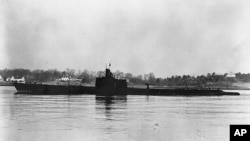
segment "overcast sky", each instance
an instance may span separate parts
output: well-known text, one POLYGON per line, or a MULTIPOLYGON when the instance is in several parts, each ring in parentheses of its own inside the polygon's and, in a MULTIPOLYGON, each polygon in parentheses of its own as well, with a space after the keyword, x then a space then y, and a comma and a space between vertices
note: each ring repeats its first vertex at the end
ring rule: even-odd
POLYGON ((223 73, 234 72, 250 72, 250 3, 246 0, 232 0, 228 1, 224 0, 0 0, 0 69, 9 68, 50 69, 55 68, 61 70, 68 68, 77 69, 86 69, 96 71, 103 70, 106 64, 111 60, 113 71, 118 70, 135 74, 142 74, 152 72, 158 77, 164 77, 174 75, 188 74, 192 75, 205 74, 209 72, 223 73))

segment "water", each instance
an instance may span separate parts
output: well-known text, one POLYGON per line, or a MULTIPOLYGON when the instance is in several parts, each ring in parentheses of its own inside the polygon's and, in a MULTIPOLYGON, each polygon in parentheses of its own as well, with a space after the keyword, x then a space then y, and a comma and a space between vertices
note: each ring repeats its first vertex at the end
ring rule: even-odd
POLYGON ((229 141, 229 124, 250 124, 250 91, 239 91, 242 96, 223 96, 193 97, 181 97, 171 96, 167 97, 153 96, 138 96, 116 97, 111 98, 97 97, 93 95, 72 95, 74 96, 60 95, 51 96, 45 95, 41 96, 33 95, 14 95, 15 91, 15 87, 0 87, 0 140, 9 141, 64 141, 120 140, 128 141, 147 140, 177 141, 181 140, 190 141, 213 141, 229 141))

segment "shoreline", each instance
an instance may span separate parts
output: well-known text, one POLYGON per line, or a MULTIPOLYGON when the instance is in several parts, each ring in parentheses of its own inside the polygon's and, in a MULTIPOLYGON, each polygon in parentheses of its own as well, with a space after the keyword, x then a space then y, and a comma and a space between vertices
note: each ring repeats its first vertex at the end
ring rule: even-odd
MULTIPOLYGON (((154 88, 159 89, 186 89, 186 87, 184 86, 151 86, 150 89, 156 89, 154 88)), ((220 90, 250 90, 250 88, 246 87, 228 86, 230 87, 226 86, 228 87, 219 87, 220 90)), ((209 89, 214 90, 219 88, 217 87, 210 87, 200 88, 196 86, 188 86, 188 89, 196 89, 207 90, 209 89)), ((0 86, 13 86, 15 85, 11 82, 2 81, 4 82, 0 82, 0 86)), ((146 88, 146 86, 144 85, 128 85, 128 88, 146 88)), ((91 85, 83 84, 79 84, 82 86, 89 86, 91 85)), ((50 83, 43 83, 43 85, 50 85, 50 83)), ((72 82, 71 85, 72 86, 76 86, 80 86, 75 84, 72 85, 72 82)), ((53 84, 56 85, 60 86, 60 84, 53 84)))

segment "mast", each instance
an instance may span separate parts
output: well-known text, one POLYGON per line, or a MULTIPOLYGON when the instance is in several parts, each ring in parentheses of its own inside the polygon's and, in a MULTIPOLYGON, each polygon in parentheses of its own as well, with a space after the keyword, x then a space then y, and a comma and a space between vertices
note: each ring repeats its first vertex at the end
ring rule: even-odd
POLYGON ((110 61, 108 67, 106 64, 105 77, 113 77, 113 75, 110 70, 111 64, 111 63, 110 61))

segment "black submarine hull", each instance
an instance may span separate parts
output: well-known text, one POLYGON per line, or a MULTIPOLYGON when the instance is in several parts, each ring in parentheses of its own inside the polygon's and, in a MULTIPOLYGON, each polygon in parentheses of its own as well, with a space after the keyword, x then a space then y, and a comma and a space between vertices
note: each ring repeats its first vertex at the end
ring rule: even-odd
POLYGON ((111 90, 97 89, 96 87, 90 86, 86 86, 66 85, 58 85, 38 84, 37 84, 15 83, 14 84, 14 85, 17 91, 16 94, 24 94, 45 95, 71 95, 84 94, 105 95, 137 95, 168 96, 212 96, 233 95, 241 95, 237 92, 226 92, 221 90, 197 89, 156 89, 152 88, 148 89, 138 88, 128 88, 121 90, 111 90))

